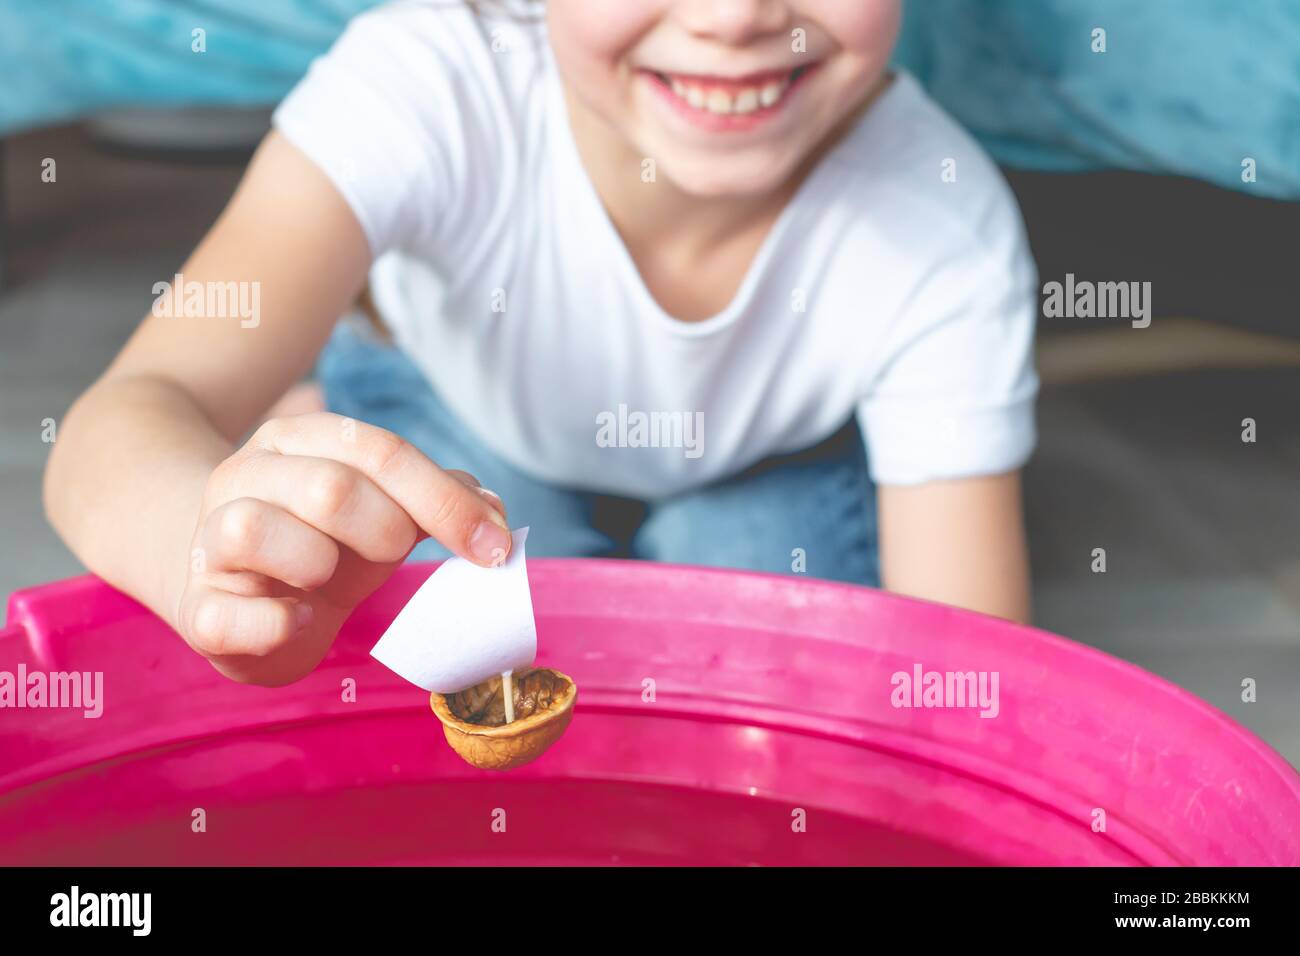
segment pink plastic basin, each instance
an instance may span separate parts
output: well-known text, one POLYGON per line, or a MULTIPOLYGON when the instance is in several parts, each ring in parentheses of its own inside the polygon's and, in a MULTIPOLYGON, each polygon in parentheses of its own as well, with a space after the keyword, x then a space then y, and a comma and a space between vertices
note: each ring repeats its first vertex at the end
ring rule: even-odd
POLYGON ((1042 632, 866 589, 802 579, 628 562, 538 560, 529 564, 542 664, 569 672, 580 686, 575 718, 565 737, 535 763, 503 775, 474 770, 452 754, 422 692, 368 658, 368 649, 432 566, 405 566, 352 617, 327 660, 307 679, 280 690, 245 687, 224 680, 141 606, 89 576, 16 593, 0 638, 0 671, 102 671, 103 717, 65 709, 0 709, 0 864, 506 863, 865 864, 1300 864, 1300 777, 1279 755, 1219 711, 1151 674, 1095 651, 1042 632), (895 707, 892 675, 923 671, 998 672, 999 714, 986 719, 975 708, 895 707))

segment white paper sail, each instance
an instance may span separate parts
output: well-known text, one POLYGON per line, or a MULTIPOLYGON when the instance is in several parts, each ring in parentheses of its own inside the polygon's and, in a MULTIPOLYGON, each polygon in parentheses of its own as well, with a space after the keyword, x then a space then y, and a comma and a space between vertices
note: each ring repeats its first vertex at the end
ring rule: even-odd
POLYGON ((487 569, 455 556, 442 563, 408 601, 370 652, 374 658, 409 681, 427 690, 447 694, 465 689, 506 671, 529 667, 536 658, 536 627, 526 570, 525 545, 528 527, 512 531, 512 551, 503 566, 487 569))

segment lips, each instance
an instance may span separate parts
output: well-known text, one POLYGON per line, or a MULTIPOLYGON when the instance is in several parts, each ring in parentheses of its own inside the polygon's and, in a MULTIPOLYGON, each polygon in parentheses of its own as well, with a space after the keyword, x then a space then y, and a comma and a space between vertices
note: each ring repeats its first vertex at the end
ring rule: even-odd
POLYGON ((777 111, 792 91, 816 68, 816 63, 787 70, 770 71, 733 78, 705 75, 645 71, 657 86, 690 113, 699 114, 699 119, 736 117, 755 118, 777 111))

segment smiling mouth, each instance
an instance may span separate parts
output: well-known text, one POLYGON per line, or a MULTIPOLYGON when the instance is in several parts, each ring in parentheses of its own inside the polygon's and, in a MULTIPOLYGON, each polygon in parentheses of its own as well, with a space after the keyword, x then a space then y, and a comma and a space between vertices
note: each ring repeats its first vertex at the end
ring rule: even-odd
POLYGON ((791 69, 753 74, 738 78, 728 78, 701 75, 668 73, 650 70, 643 71, 689 110, 720 117, 735 116, 746 116, 777 110, 792 90, 817 68, 817 63, 791 69))

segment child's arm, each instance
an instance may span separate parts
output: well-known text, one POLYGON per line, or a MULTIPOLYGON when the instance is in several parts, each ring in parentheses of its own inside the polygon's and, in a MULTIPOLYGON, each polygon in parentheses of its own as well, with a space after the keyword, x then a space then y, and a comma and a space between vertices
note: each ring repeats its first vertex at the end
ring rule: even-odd
POLYGON ((322 173, 294 147, 272 132, 225 211, 181 270, 185 283, 257 283, 260 310, 256 324, 237 316, 147 317, 114 362, 65 415, 45 473, 45 507, 52 523, 88 568, 148 606, 229 677, 277 685, 304 675, 320 660, 349 611, 388 576, 418 539, 428 533, 454 552, 486 564, 483 527, 503 556, 510 542, 501 508, 471 486, 472 478, 441 470, 413 447, 378 429, 325 414, 269 421, 239 450, 236 445, 278 396, 308 370, 338 317, 346 312, 363 281, 371 258, 366 236, 346 203, 322 173))
POLYGON ((890 590, 1027 623, 1030 617, 1029 569, 1023 522, 1019 471, 995 476, 932 482, 916 486, 880 486, 878 499, 883 584, 890 590))

